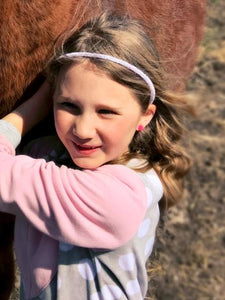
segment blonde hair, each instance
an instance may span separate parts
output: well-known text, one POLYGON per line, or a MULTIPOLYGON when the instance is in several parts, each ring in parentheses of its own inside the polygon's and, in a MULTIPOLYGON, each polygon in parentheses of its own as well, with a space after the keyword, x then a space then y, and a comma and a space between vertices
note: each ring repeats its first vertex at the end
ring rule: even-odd
MULTIPOLYGON (((178 96, 168 90, 165 74, 156 49, 145 31, 145 27, 140 21, 125 15, 117 15, 105 13, 97 17, 92 19, 84 25, 78 30, 71 30, 61 38, 61 46, 57 48, 55 56, 50 63, 47 70, 48 77, 52 84, 56 84, 58 74, 63 65, 79 62, 84 58, 63 59, 58 59, 62 53, 79 52, 93 52, 110 55, 126 61, 134 65, 139 68, 150 77, 154 84, 156 91, 156 98, 154 103, 157 108, 153 119, 143 131, 137 131, 134 136, 129 146, 129 153, 125 153, 123 157, 113 163, 121 163, 126 164, 131 158, 145 158, 146 164, 142 169, 138 169, 141 173, 153 167, 161 179, 164 186, 164 197, 160 202, 162 208, 167 208, 175 204, 179 200, 182 193, 183 179, 190 167, 190 161, 189 157, 179 143, 182 136, 183 129, 182 120, 184 112, 190 111, 185 96, 178 96)), ((131 89, 137 98, 144 113, 149 104, 150 93, 149 88, 144 80, 130 70, 122 66, 112 62, 100 59, 88 58, 88 60, 111 77, 115 81, 131 89)))

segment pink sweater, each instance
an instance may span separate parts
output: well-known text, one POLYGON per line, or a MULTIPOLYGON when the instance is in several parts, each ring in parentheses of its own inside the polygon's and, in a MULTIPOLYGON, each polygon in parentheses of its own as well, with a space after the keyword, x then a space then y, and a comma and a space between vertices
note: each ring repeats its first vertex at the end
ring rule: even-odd
POLYGON ((93 170, 77 170, 63 166, 59 167, 53 162, 47 162, 43 159, 36 159, 23 155, 15 155, 14 147, 4 136, 0 136, 0 210, 9 213, 16 215, 15 240, 16 255, 28 296, 37 295, 39 290, 46 286, 54 275, 57 269, 58 241, 64 242, 82 247, 106 249, 114 249, 123 245, 136 234, 147 209, 147 196, 145 186, 143 182, 136 172, 123 165, 105 165, 93 170))

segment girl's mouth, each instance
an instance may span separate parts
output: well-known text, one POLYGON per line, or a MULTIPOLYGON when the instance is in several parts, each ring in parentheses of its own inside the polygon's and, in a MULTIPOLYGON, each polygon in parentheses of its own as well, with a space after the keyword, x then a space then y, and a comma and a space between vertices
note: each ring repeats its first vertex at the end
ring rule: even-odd
POLYGON ((81 154, 88 155, 93 153, 97 151, 98 148, 99 150, 100 146, 83 145, 79 145, 74 142, 73 141, 73 145, 75 146, 76 151, 80 153, 81 154))

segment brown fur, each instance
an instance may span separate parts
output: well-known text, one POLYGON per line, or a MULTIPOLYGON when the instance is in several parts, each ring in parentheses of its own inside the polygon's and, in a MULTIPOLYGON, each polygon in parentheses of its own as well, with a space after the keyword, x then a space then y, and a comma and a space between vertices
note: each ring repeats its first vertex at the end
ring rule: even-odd
MULTIPOLYGON (((8 113, 23 99, 22 95, 26 95, 25 91, 43 69, 47 61, 53 53, 55 43, 60 34, 74 23, 78 27, 88 19, 105 9, 113 9, 118 12, 125 12, 144 21, 148 27, 149 34, 156 44, 166 69, 171 75, 170 86, 174 89, 181 88, 194 66, 198 47, 203 34, 204 21, 206 4, 206 0, 191 0, 187 1, 171 0, 78 0, 1 0, 0 6, 0 118, 8 113)), ((0 213, 0 300, 8 300, 14 281, 13 254, 13 217, 0 213)))

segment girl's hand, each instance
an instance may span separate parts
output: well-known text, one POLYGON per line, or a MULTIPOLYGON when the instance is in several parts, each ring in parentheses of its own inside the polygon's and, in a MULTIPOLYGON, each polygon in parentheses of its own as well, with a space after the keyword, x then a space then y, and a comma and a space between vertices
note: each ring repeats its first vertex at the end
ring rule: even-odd
POLYGON ((23 135, 27 133, 31 129, 38 123, 42 120, 51 112, 52 108, 52 96, 49 84, 45 81, 41 86, 39 90, 29 99, 22 104, 13 111, 4 117, 3 120, 7 121, 17 128, 18 131, 23 135))

